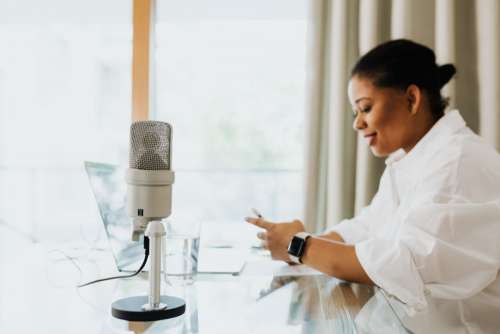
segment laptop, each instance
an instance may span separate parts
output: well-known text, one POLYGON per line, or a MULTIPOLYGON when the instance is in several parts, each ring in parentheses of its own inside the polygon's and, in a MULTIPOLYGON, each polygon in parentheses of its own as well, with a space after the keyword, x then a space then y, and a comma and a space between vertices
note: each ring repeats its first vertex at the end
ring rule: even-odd
MULTIPOLYGON (((143 237, 137 242, 131 240, 131 233, 132 219, 126 214, 126 198, 127 188, 125 180, 125 169, 112 164, 85 161, 84 165, 98 208, 118 271, 129 272, 135 272, 140 266, 144 258, 143 237)), ((204 240, 203 235, 209 236, 208 230, 212 231, 217 224, 206 227, 208 233, 204 233, 204 224, 202 224, 201 237, 201 244, 198 265, 198 273, 221 273, 238 274, 245 264, 249 251, 230 247, 226 248, 216 244, 211 240, 204 240), (209 246, 203 248, 204 244, 209 246)), ((149 265, 146 265, 145 270, 149 270, 149 265)))

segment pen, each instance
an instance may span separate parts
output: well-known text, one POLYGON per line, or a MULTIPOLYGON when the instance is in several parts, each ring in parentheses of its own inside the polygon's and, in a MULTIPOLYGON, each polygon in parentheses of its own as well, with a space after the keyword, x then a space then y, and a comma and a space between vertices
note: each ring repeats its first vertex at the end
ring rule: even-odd
POLYGON ((256 209, 255 208, 251 208, 251 211, 260 219, 264 218, 263 217, 261 213, 256 209))

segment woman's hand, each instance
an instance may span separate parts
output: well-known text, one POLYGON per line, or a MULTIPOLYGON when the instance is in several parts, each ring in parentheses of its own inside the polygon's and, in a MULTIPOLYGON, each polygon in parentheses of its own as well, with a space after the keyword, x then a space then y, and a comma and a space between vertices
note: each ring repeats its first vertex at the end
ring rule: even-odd
POLYGON ((248 222, 265 230, 257 233, 257 237, 262 240, 264 248, 268 249, 271 253, 272 258, 276 260, 281 260, 287 262, 291 262, 288 253, 288 245, 292 238, 296 233, 305 231, 303 223, 299 220, 295 220, 291 222, 277 223, 268 222, 262 219, 248 217, 244 219, 248 222))

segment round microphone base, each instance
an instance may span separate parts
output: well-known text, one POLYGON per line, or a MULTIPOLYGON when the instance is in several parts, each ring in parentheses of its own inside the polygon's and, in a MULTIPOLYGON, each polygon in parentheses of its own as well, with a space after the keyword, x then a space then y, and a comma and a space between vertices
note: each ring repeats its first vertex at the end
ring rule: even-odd
POLYGON ((148 296, 137 296, 129 297, 118 300, 111 304, 112 314, 115 318, 130 321, 155 321, 174 318, 184 314, 185 310, 185 301, 176 297, 163 295, 159 298, 161 303, 167 305, 167 307, 163 309, 145 310, 143 306, 148 304, 148 296))

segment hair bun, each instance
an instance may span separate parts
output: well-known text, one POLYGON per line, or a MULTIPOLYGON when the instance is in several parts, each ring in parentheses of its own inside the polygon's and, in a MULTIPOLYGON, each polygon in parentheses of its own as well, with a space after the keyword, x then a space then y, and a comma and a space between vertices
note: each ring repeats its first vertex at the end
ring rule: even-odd
POLYGON ((438 67, 439 87, 441 88, 449 82, 451 78, 455 75, 456 71, 456 67, 452 64, 446 64, 438 67))

